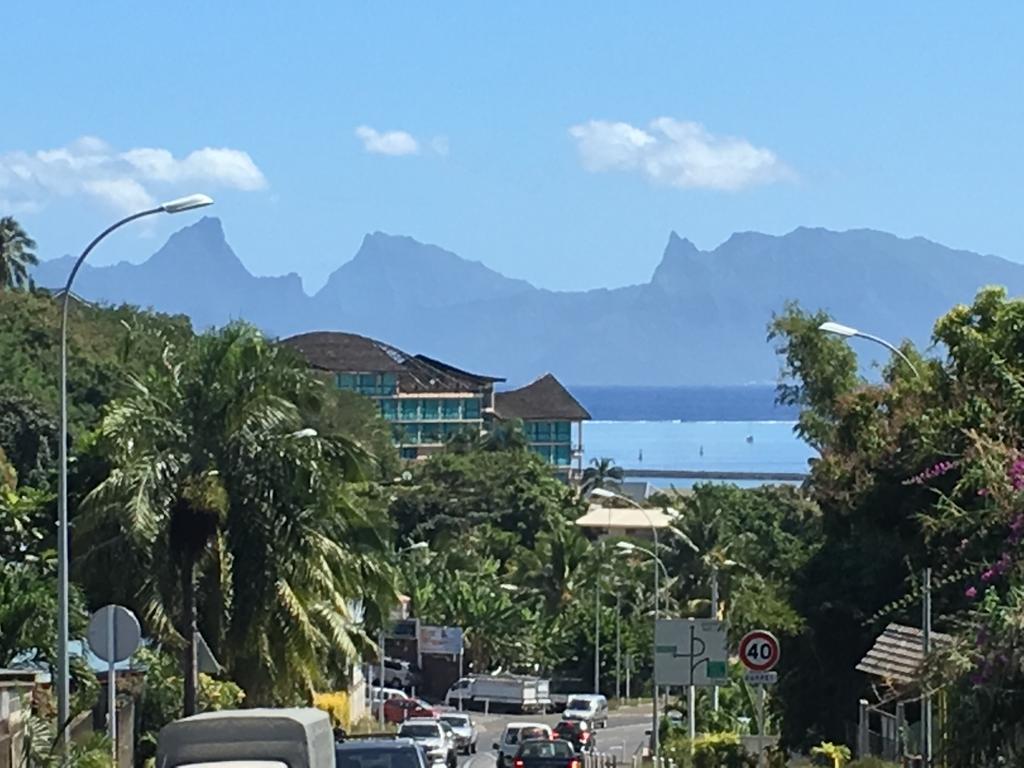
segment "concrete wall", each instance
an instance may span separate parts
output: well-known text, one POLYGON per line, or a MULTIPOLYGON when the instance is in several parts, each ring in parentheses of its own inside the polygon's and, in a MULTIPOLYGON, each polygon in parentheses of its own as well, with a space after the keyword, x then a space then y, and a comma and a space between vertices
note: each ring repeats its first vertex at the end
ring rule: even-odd
POLYGON ((35 674, 0 671, 0 768, 17 768, 25 762, 25 734, 26 722, 31 710, 31 697, 35 684, 35 674))

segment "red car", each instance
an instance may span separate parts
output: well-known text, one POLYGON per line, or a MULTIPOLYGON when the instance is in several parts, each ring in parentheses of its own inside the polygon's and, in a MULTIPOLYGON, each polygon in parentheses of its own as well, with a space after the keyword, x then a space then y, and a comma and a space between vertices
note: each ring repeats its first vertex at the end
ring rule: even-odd
POLYGON ((401 723, 410 718, 436 718, 440 717, 440 711, 429 704, 419 699, 409 698, 392 698, 384 701, 384 718, 386 722, 396 724, 401 723))

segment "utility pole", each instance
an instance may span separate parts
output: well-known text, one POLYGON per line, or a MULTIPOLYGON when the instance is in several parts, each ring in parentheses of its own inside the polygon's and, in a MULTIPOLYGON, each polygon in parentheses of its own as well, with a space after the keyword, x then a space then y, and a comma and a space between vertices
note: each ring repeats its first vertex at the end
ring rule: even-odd
MULTIPOLYGON (((713 566, 711 574, 711 618, 717 620, 719 617, 719 604, 720 598, 719 591, 718 568, 713 566)), ((713 711, 717 713, 719 710, 719 687, 715 685, 712 692, 712 697, 713 711)))
MULTIPOLYGON (((933 716, 931 695, 928 691, 926 682, 922 680, 922 707, 921 711, 922 737, 922 768, 931 768, 933 755, 933 716)), ((923 575, 922 635, 923 643, 923 652, 926 659, 930 652, 931 628, 931 567, 925 567, 923 575)))
POLYGON ((616 591, 616 660, 615 664, 616 672, 616 684, 615 695, 617 700, 621 699, 621 596, 620 587, 617 586, 616 591))
POLYGON ((604 545, 602 540, 601 547, 601 557, 598 562, 595 580, 595 648, 593 693, 600 694, 600 577, 601 573, 600 569, 604 554, 604 545))

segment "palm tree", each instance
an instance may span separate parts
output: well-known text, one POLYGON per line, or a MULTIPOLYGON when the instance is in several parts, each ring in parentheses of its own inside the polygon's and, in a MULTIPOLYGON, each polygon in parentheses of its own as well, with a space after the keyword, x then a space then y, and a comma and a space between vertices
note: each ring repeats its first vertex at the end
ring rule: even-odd
POLYGON ((0 221, 0 289, 16 289, 25 287, 30 284, 28 269, 38 264, 38 259, 34 251, 36 244, 13 217, 2 217, 0 221))
MULTIPOLYGON (((87 544, 101 542, 123 554, 121 578, 138 577, 135 600, 152 636, 184 645, 185 714, 196 710, 196 637, 200 623, 225 666, 255 704, 294 698, 325 677, 325 659, 334 652, 353 659, 363 638, 351 614, 357 600, 393 597, 393 574, 376 555, 386 550, 380 521, 368 519, 349 499, 344 481, 357 479, 367 458, 360 448, 339 435, 320 435, 312 425, 328 391, 300 362, 265 340, 254 328, 237 323, 217 333, 196 337, 186 349, 166 351, 162 367, 130 382, 131 392, 110 405, 99 428, 98 451, 109 464, 109 473, 85 500, 79 534, 87 544)), ((98 545, 87 556, 97 557, 106 547, 98 545)))
POLYGON ((592 459, 589 466, 584 470, 580 488, 582 497, 588 496, 595 488, 602 488, 615 487, 621 484, 624 478, 624 470, 615 464, 614 459, 604 457, 592 459))

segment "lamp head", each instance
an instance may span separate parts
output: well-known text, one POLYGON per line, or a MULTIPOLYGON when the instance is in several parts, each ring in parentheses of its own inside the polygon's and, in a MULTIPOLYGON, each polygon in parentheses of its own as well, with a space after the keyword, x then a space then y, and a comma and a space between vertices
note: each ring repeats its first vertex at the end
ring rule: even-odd
POLYGON ((821 324, 818 328, 820 331, 837 335, 844 337, 851 337, 860 334, 857 329, 836 322, 828 321, 821 324))
POLYGON ((616 547, 619 551, 627 553, 636 551, 637 547, 633 543, 625 541, 621 541, 616 544, 616 547))
POLYGON ((188 196, 169 201, 161 204, 158 208, 167 213, 175 213, 182 212, 211 205, 215 202, 212 198, 204 194, 194 194, 188 196))
POLYGON ((617 494, 611 491, 601 487, 594 487, 590 492, 590 496, 596 496, 600 498, 619 498, 619 494, 617 494))

